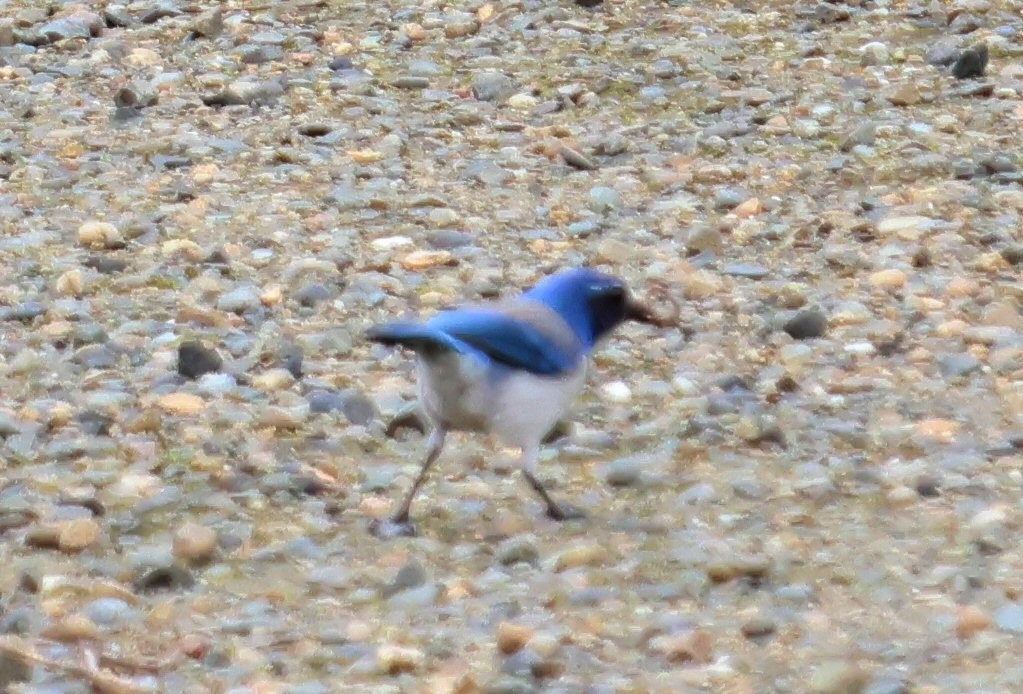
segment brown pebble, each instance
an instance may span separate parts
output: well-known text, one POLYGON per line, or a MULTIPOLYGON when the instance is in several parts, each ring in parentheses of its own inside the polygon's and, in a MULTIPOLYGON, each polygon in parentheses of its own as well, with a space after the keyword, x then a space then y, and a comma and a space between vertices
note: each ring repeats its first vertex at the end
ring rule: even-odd
POLYGON ((78 552, 93 544, 99 538, 99 525, 90 518, 82 518, 69 521, 61 525, 58 537, 58 545, 61 550, 67 552, 78 552))
POLYGON ((521 649, 528 642, 532 635, 532 629, 521 625, 517 625, 509 622, 501 622, 497 628, 497 645, 501 653, 506 655, 514 653, 521 649))
POLYGON ((981 609, 973 605, 965 605, 959 607, 957 611, 957 617, 955 629, 957 636, 965 639, 970 638, 977 633, 986 629, 991 625, 991 618, 981 609))
POLYGON ((182 636, 179 642, 180 651, 188 657, 197 660, 203 658, 209 649, 210 644, 208 638, 199 634, 187 634, 182 636))
POLYGON ((55 621, 43 630, 42 635, 47 638, 65 642, 97 638, 99 631, 95 623, 84 615, 72 614, 55 621))
POLYGON ((186 522, 175 531, 173 538, 173 554, 177 557, 191 561, 204 561, 210 559, 215 552, 217 539, 215 531, 210 528, 191 522, 186 522))

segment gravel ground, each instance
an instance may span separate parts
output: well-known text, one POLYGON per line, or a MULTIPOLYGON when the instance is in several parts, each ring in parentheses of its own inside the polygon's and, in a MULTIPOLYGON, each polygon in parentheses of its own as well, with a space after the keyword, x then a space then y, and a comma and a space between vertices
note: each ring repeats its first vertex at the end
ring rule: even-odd
POLYGON ((1016 0, 793 2, 607 1, 594 9, 553 1, 264 2, 113 4, 0 0, 0 562, 0 684, 22 692, 505 692, 1016 692, 1023 681, 1023 473, 1023 289, 1021 285, 1023 2, 1016 0), (560 498, 589 510, 585 522, 549 522, 514 468, 515 455, 477 437, 455 437, 413 509, 421 535, 383 543, 366 531, 412 482, 424 441, 406 412, 415 392, 408 356, 363 342, 361 331, 382 319, 522 289, 549 271, 586 262, 617 273, 663 309, 677 306, 679 328, 626 327, 596 354, 588 388, 562 438, 546 451, 542 473, 560 498))

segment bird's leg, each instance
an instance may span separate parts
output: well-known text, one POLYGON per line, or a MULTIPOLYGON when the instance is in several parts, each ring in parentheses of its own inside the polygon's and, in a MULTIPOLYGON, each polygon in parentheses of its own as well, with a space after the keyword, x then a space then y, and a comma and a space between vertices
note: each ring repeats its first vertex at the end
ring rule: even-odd
POLYGON ((523 447, 520 467, 524 477, 533 489, 545 504, 548 517, 560 521, 582 518, 586 516, 578 509, 566 504, 558 504, 550 495, 546 489, 536 476, 536 471, 539 454, 539 446, 523 447))
POLYGON ((391 519, 391 523, 402 524, 408 523, 411 504, 414 498, 424 481, 429 470, 438 457, 442 450, 446 433, 444 429, 436 426, 430 434, 427 444, 427 455, 413 484, 400 506, 391 519))
POLYGON ((438 427, 433 429, 428 439, 427 446, 427 455, 411 488, 394 514, 388 520, 374 519, 369 526, 370 532, 381 539, 390 539, 403 536, 414 536, 416 532, 414 527, 409 521, 409 513, 411 504, 415 496, 425 479, 427 472, 439 456, 443 447, 446 431, 438 427))

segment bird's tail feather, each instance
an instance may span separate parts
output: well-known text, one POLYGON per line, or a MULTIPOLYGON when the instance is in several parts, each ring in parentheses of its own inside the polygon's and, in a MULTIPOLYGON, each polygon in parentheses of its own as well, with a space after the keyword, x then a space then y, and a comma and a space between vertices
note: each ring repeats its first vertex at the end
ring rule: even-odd
POLYGON ((393 322, 372 327, 366 333, 366 339, 388 345, 403 345, 415 351, 428 353, 446 350, 462 351, 459 342, 441 331, 418 323, 404 322, 393 322))

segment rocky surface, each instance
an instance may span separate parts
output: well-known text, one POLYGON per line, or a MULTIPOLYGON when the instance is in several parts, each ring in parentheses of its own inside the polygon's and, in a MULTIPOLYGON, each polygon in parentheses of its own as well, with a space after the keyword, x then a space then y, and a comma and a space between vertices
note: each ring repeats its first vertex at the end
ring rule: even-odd
POLYGON ((6 1, 0 20, 0 427, 0 682, 32 691, 136 690, 458 692, 764 691, 867 692, 1012 691, 1023 676, 1023 559, 1018 538, 1023 512, 1023 328, 1021 284, 1023 4, 1013 0, 715 3, 638 0, 592 2, 225 2, 217 11, 186 3, 73 4, 6 1), (422 455, 409 359, 359 339, 374 321, 525 288, 547 271, 587 262, 615 271, 654 303, 679 305, 679 328, 627 327, 599 351, 569 432, 544 453, 542 478, 590 516, 561 526, 546 519, 514 469, 514 455, 482 439, 455 437, 413 509, 420 535, 381 543, 366 531, 410 484, 422 455))

